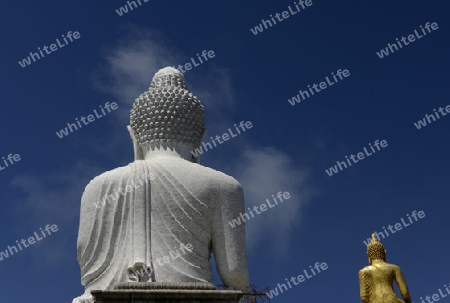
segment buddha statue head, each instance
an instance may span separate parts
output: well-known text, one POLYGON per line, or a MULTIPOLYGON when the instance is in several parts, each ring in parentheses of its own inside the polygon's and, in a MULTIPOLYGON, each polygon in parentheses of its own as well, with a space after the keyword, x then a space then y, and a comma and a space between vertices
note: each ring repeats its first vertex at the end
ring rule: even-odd
POLYGON ((373 233, 372 236, 371 240, 367 247, 367 253, 369 261, 369 265, 370 263, 371 265, 373 260, 379 260, 386 261, 386 251, 383 244, 379 242, 375 233, 373 233))
POLYGON ((153 151, 167 151, 172 150, 184 155, 194 162, 199 163, 199 158, 194 157, 190 152, 200 146, 206 131, 204 127, 204 106, 198 98, 189 92, 183 75, 180 71, 172 67, 167 67, 158 71, 153 78, 148 91, 145 92, 136 99, 132 107, 130 115, 130 125, 129 129, 135 144, 135 153, 137 148, 139 148, 143 158, 149 153, 153 151))

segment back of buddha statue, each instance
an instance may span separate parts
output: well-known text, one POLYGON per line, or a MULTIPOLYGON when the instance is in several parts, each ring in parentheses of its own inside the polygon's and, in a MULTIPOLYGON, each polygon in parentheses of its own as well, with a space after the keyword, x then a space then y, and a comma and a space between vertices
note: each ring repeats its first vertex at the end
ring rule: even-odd
POLYGON ((244 291, 249 285, 246 254, 245 223, 233 228, 227 223, 245 211, 244 195, 240 184, 235 179, 220 172, 199 165, 200 157, 192 155, 192 151, 199 147, 206 133, 204 125, 204 107, 200 100, 188 91, 183 74, 170 66, 157 72, 151 82, 149 89, 136 99, 130 112, 130 124, 128 128, 134 145, 135 161, 126 166, 103 173, 90 182, 83 194, 81 205, 78 244, 78 256, 85 293, 82 297, 92 299, 91 290, 111 290, 117 283, 130 282, 212 282, 211 253, 214 254, 218 273, 224 285, 244 291))
POLYGON ((243 191, 238 181, 228 175, 172 155, 162 155, 145 160, 137 160, 124 167, 103 173, 90 182, 83 195, 82 200, 78 246, 78 258, 82 271, 82 281, 88 295, 91 289, 111 289, 115 283, 133 281, 132 277, 126 275, 128 269, 141 264, 150 269, 151 282, 212 282, 212 269, 209 256, 214 253, 218 273, 224 284, 234 288, 243 290, 249 285, 245 247, 245 225, 230 227, 228 222, 245 210, 243 191), (103 206, 95 205, 94 201, 113 197, 103 206), (231 244, 238 249, 227 249, 231 244))
POLYGON ((396 265, 391 264, 383 262, 375 265, 368 266, 361 270, 361 276, 365 282, 370 285, 370 302, 377 303, 403 303, 403 301, 398 298, 393 287, 393 285, 395 278, 395 269, 396 265))

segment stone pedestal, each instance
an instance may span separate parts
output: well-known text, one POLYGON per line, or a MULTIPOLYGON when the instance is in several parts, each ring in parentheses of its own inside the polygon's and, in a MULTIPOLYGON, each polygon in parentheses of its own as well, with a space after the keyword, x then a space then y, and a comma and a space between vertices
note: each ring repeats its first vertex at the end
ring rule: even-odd
POLYGON ((133 282, 131 283, 119 283, 115 285, 114 290, 104 291, 91 291, 96 303, 176 303, 213 303, 217 302, 226 303, 237 303, 243 295, 243 291, 229 290, 217 290, 213 284, 209 283, 181 283, 133 282))

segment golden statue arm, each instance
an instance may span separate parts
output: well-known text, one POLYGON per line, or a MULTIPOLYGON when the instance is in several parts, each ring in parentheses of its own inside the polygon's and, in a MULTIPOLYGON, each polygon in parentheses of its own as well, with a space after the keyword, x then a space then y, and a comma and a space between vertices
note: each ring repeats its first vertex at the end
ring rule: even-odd
POLYGON ((369 303, 370 301, 370 291, 371 287, 370 286, 370 278, 367 272, 363 270, 360 270, 359 273, 360 294, 360 299, 365 303, 369 303))
POLYGON ((406 281, 402 273, 400 268, 397 266, 394 271, 395 275, 395 279, 396 283, 405 302, 406 303, 411 303, 411 299, 408 288, 406 282, 406 281))

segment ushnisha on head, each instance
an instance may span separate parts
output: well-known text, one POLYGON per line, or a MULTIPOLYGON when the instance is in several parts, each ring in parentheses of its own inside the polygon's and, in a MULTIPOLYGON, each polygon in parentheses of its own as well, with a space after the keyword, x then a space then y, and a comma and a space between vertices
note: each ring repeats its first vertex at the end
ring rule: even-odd
POLYGON ((204 106, 198 98, 189 92, 183 75, 180 71, 172 67, 167 67, 158 71, 152 79, 149 90, 139 96, 135 101, 132 107, 130 115, 130 126, 136 141, 140 148, 147 150, 156 150, 176 148, 180 148, 191 151, 200 146, 205 132, 204 123, 204 106))
POLYGON ((373 260, 379 260, 386 261, 386 251, 382 243, 379 242, 375 233, 372 233, 372 238, 370 242, 367 247, 367 253, 369 260, 369 262, 371 265, 373 260))

